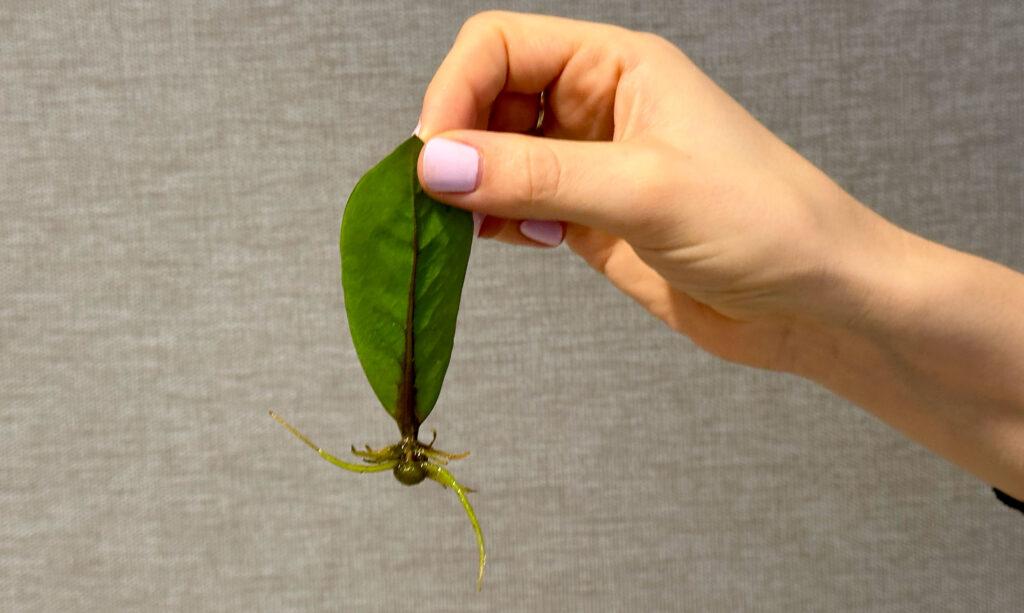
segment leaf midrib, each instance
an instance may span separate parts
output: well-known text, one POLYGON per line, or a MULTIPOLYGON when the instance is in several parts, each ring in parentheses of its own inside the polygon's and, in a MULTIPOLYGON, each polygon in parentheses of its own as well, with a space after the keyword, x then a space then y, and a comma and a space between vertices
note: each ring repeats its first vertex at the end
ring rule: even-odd
POLYGON ((412 234, 412 262, 407 303, 405 330, 405 342, 403 362, 403 374, 399 390, 395 417, 402 437, 416 439, 418 435, 419 420, 416 415, 415 361, 414 359, 416 284, 418 268, 419 246, 418 241, 418 219, 416 207, 416 193, 419 186, 417 177, 414 173, 411 177, 412 234))

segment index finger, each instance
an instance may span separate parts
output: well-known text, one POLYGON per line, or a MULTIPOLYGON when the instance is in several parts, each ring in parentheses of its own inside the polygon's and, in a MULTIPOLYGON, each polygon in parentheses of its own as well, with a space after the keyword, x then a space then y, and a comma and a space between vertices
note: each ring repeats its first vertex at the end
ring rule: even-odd
MULTIPOLYGON (((474 15, 462 27, 451 50, 437 71, 425 94, 420 120, 420 136, 424 141, 436 134, 453 129, 486 129, 490 107, 500 93, 538 94, 557 81, 575 56, 585 55, 590 68, 603 57, 610 63, 609 73, 621 74, 621 60, 612 50, 616 37, 620 38, 624 30, 615 26, 582 22, 563 18, 494 11, 474 15), (591 52, 581 54, 585 48, 591 52)), ((612 101, 616 83, 610 83, 612 101)))

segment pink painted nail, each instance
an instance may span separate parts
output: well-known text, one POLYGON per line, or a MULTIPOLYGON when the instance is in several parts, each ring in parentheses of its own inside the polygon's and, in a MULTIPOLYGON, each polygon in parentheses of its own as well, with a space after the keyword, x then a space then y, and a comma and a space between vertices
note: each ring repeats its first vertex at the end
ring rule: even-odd
POLYGON ((479 155, 476 149, 470 146, 443 138, 433 138, 424 146, 423 161, 423 178, 426 186, 436 192, 448 192, 461 193, 472 192, 476 187, 479 164, 479 155))
POLYGON ((474 225, 474 230, 473 237, 479 237, 481 228, 486 215, 475 211, 472 213, 474 225))
POLYGON ((557 221, 543 220, 525 220, 520 223, 519 228, 520 232, 528 238, 544 245, 553 247, 559 245, 563 239, 563 229, 561 223, 557 221))

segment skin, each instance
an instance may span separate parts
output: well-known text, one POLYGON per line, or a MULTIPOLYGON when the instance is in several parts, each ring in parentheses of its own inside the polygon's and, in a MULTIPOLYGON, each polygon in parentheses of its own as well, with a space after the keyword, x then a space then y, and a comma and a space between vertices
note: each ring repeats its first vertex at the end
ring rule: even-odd
POLYGON ((731 361, 803 376, 856 403, 920 443, 1020 500, 1024 493, 1024 276, 1001 265, 927 241, 898 227, 868 209, 764 127, 670 43, 658 37, 606 25, 514 13, 486 12, 468 19, 425 93, 419 135, 426 141, 439 136, 471 146, 480 154, 476 188, 466 193, 434 192, 424 180, 421 156, 420 180, 435 199, 485 215, 480 235, 518 244, 540 246, 519 232, 519 219, 562 221, 568 246, 618 288, 672 328, 713 354, 731 361), (535 130, 541 91, 545 104, 542 126, 535 130))

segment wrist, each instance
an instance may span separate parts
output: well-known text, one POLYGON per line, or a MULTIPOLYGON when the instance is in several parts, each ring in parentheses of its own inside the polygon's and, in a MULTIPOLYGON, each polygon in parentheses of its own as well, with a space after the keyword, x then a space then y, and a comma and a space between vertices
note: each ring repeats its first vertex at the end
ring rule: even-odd
POLYGON ((872 339, 881 334, 916 303, 916 281, 925 275, 913 272, 926 257, 919 252, 927 248, 926 241, 899 228, 859 202, 822 174, 816 173, 804 185, 800 198, 811 212, 809 228, 804 234, 803 261, 812 262, 794 285, 781 314, 788 320, 792 336, 785 370, 826 385, 848 361, 861 361, 872 339))
POLYGON ((880 250, 861 263, 851 263, 837 279, 837 295, 845 297, 845 307, 821 310, 831 316, 810 320, 796 332, 794 342, 799 358, 794 361, 793 372, 815 381, 860 406, 927 447, 987 481, 1018 497, 1024 493, 1024 383, 1024 324, 1019 316, 1019 305, 1024 303, 1024 276, 992 262, 945 247, 891 226, 897 230, 880 250), (866 265, 883 253, 885 265, 866 265))
POLYGON ((848 387, 846 379, 871 378, 870 370, 892 358, 892 342, 899 342, 901 351, 912 345, 913 326, 933 314, 936 301, 948 301, 949 279, 963 265, 962 258, 968 256, 922 238, 891 223, 828 180, 818 185, 808 200, 819 214, 815 233, 820 273, 803 297, 795 314, 792 372, 838 391, 848 387))
POLYGON ((892 224, 864 208, 869 219, 864 225, 874 226, 866 231, 849 232, 846 237, 830 242, 832 252, 819 300, 807 309, 798 330, 796 345, 801 355, 794 363, 794 372, 832 388, 843 387, 840 380, 860 369, 860 365, 876 363, 892 341, 907 334, 912 324, 924 315, 928 305, 937 299, 936 269, 943 269, 942 260, 948 257, 943 248, 892 224))

